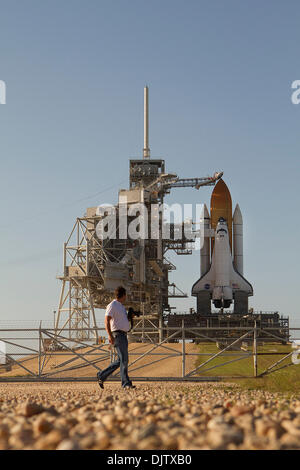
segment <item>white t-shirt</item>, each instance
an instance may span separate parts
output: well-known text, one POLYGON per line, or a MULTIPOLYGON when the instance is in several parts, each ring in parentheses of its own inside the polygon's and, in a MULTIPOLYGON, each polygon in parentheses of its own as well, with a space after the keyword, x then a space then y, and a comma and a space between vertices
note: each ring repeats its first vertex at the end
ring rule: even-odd
POLYGON ((112 319, 110 323, 111 329, 112 332, 118 330, 129 331, 130 327, 130 323, 129 323, 126 310, 122 303, 115 299, 108 305, 106 309, 105 316, 111 317, 112 319))

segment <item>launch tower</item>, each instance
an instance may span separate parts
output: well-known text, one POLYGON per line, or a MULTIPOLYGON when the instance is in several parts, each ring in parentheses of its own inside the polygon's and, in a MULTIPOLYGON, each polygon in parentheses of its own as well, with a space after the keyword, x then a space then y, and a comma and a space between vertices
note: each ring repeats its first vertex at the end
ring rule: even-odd
MULTIPOLYGON (((169 278, 169 273, 176 269, 167 256, 170 249, 179 255, 192 255, 191 245, 195 238, 188 238, 183 234, 181 238, 173 235, 176 230, 175 224, 169 224, 169 237, 163 237, 164 221, 161 209, 165 196, 172 188, 187 187, 197 188, 213 185, 222 177, 222 173, 216 173, 210 177, 179 178, 176 174, 167 173, 164 159, 150 158, 148 87, 144 87, 144 137, 143 158, 129 160, 129 189, 119 189, 118 204, 106 212, 96 207, 89 207, 83 217, 77 218, 69 237, 64 245, 63 258, 63 275, 58 278, 63 281, 55 325, 56 332, 60 334, 63 330, 72 337, 88 339, 85 328, 97 327, 95 309, 104 309, 113 298, 114 289, 121 284, 127 289, 127 307, 131 306, 136 310, 141 311, 141 316, 136 320, 133 333, 135 340, 154 341, 162 338, 163 315, 170 312, 169 298, 188 297, 169 278), (155 233, 145 237, 141 234, 133 239, 125 232, 123 223, 125 218, 128 228, 143 208, 147 208, 143 220, 148 228, 156 217, 155 233), (98 227, 104 224, 108 215, 115 217, 115 237, 103 239, 99 236, 98 227), (152 328, 152 338, 146 330, 152 328), (77 328, 77 333, 69 331, 77 328)), ((94 340, 98 341, 96 329, 94 340)))

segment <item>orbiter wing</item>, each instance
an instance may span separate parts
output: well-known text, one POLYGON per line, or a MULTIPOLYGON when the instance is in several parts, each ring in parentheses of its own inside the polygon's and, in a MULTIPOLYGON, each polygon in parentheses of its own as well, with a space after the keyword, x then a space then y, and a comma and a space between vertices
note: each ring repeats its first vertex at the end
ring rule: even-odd
MULTIPOLYGON (((232 265, 229 279, 230 283, 228 287, 231 287, 233 291, 241 291, 246 293, 249 295, 253 295, 253 288, 251 284, 241 275, 235 270, 232 265)), ((210 268, 208 272, 201 277, 192 287, 192 296, 199 292, 206 290, 211 292, 215 286, 215 282, 214 263, 212 263, 210 268)))

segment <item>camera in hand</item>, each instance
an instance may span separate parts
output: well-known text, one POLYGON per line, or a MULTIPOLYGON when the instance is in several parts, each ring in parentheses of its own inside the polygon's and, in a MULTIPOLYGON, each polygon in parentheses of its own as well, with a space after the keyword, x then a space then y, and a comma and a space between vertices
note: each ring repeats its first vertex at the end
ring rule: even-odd
POLYGON ((133 319, 135 316, 138 317, 142 314, 141 313, 140 311, 135 311, 131 306, 128 310, 127 317, 128 315, 128 320, 130 321, 131 325, 131 330, 133 327, 133 319))
POLYGON ((131 306, 128 310, 128 319, 130 320, 135 316, 139 317, 141 314, 141 312, 139 311, 135 311, 131 306))

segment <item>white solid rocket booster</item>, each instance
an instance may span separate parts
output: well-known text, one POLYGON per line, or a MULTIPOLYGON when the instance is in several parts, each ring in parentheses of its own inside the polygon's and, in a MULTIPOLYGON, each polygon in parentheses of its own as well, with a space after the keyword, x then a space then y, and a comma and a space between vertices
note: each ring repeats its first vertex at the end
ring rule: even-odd
POLYGON ((239 205, 237 203, 233 216, 233 245, 234 265, 235 269, 243 276, 243 221, 242 216, 239 205))
POLYGON ((201 230, 203 238, 203 242, 202 246, 200 250, 200 271, 202 277, 209 269, 210 267, 210 238, 206 235, 209 235, 207 233, 210 228, 210 218, 208 210, 206 205, 204 203, 203 215, 203 219, 200 220, 200 224, 202 224, 202 230, 201 230))

